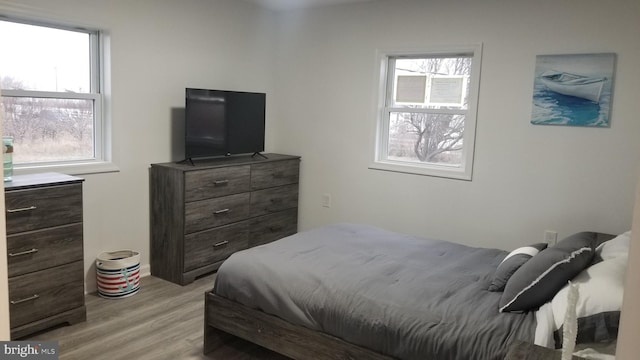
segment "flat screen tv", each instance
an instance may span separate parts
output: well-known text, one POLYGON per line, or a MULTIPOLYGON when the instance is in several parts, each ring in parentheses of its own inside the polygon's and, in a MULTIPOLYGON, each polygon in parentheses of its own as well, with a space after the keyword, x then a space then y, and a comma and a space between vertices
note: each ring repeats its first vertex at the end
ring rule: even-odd
POLYGON ((262 93, 186 88, 185 118, 185 159, 191 159, 251 153, 255 154, 264 151, 265 127, 265 110, 266 94, 262 93))

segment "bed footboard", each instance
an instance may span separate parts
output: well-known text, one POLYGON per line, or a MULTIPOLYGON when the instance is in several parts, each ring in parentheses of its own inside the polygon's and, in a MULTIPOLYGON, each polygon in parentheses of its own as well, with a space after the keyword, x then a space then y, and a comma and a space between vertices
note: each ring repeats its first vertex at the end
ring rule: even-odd
POLYGON ((320 360, 351 359, 390 360, 394 358, 352 344, 324 333, 293 324, 258 310, 252 309, 230 300, 218 296, 210 292, 205 293, 204 350, 205 354, 234 339, 236 336, 294 359, 309 359, 320 360))

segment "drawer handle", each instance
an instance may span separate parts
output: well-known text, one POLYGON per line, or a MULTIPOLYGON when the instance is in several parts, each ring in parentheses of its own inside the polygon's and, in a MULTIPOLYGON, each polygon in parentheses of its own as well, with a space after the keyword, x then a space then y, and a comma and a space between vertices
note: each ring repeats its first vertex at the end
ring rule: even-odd
POLYGON ((274 178, 280 178, 284 177, 284 172, 280 171, 278 172, 274 172, 273 175, 274 178))
POLYGON ((39 295, 35 294, 34 295, 29 297, 17 300, 12 300, 9 302, 13 305, 19 304, 25 302, 35 300, 39 298, 39 295))
POLYGON ((229 208, 225 208, 227 209, 218 210, 213 213, 214 215, 218 215, 227 213, 231 210, 229 208))
POLYGON ((18 212, 29 211, 37 209, 37 207, 35 206, 29 206, 29 207, 13 209, 6 209, 7 213, 14 213, 18 212))
POLYGON ((16 253, 9 253, 8 256, 12 257, 24 255, 35 253, 39 250, 37 248, 33 248, 29 250, 16 253))
POLYGON ((220 242, 213 245, 215 247, 217 247, 225 245, 229 243, 229 241, 225 241, 227 240, 220 242))
POLYGON ((220 186, 228 184, 229 180, 217 180, 213 182, 214 186, 220 186))
POLYGON ((269 227, 269 230, 272 232, 279 232, 283 230, 283 226, 276 226, 278 225, 269 227))

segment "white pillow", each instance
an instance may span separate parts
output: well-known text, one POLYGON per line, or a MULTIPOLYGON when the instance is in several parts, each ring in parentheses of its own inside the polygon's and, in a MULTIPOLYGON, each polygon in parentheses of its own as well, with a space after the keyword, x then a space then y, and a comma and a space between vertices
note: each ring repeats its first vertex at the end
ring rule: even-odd
POLYGON ((596 249, 596 256, 598 256, 604 260, 611 259, 621 256, 627 256, 629 248, 630 241, 631 231, 628 231, 622 234, 621 234, 614 238, 599 245, 596 249))
MULTIPOLYGON (((617 330, 624 290, 625 276, 628 256, 622 255, 602 261, 587 268, 577 275, 571 282, 578 285, 579 295, 576 309, 579 326, 577 343, 586 342, 596 342, 612 340, 617 337, 617 330)), ((561 343, 561 328, 564 321, 567 301, 568 286, 564 286, 554 297, 551 302, 556 332, 556 347, 561 343)))

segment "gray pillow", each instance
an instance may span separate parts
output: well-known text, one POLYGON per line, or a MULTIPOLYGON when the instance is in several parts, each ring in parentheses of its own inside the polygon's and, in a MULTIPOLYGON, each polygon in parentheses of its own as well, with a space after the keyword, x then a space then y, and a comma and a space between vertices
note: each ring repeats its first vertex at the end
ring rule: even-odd
POLYGON ((591 264, 594 253, 594 246, 596 234, 592 232, 580 232, 563 239, 555 245, 544 250, 526 262, 511 276, 506 285, 499 304, 499 312, 522 312, 536 309, 552 298, 566 283, 591 264))
POLYGON ((514 274, 517 269, 534 256, 547 247, 547 243, 538 243, 527 246, 518 248, 509 253, 499 265, 494 274, 491 284, 488 289, 490 291, 502 291, 510 277, 514 274))

